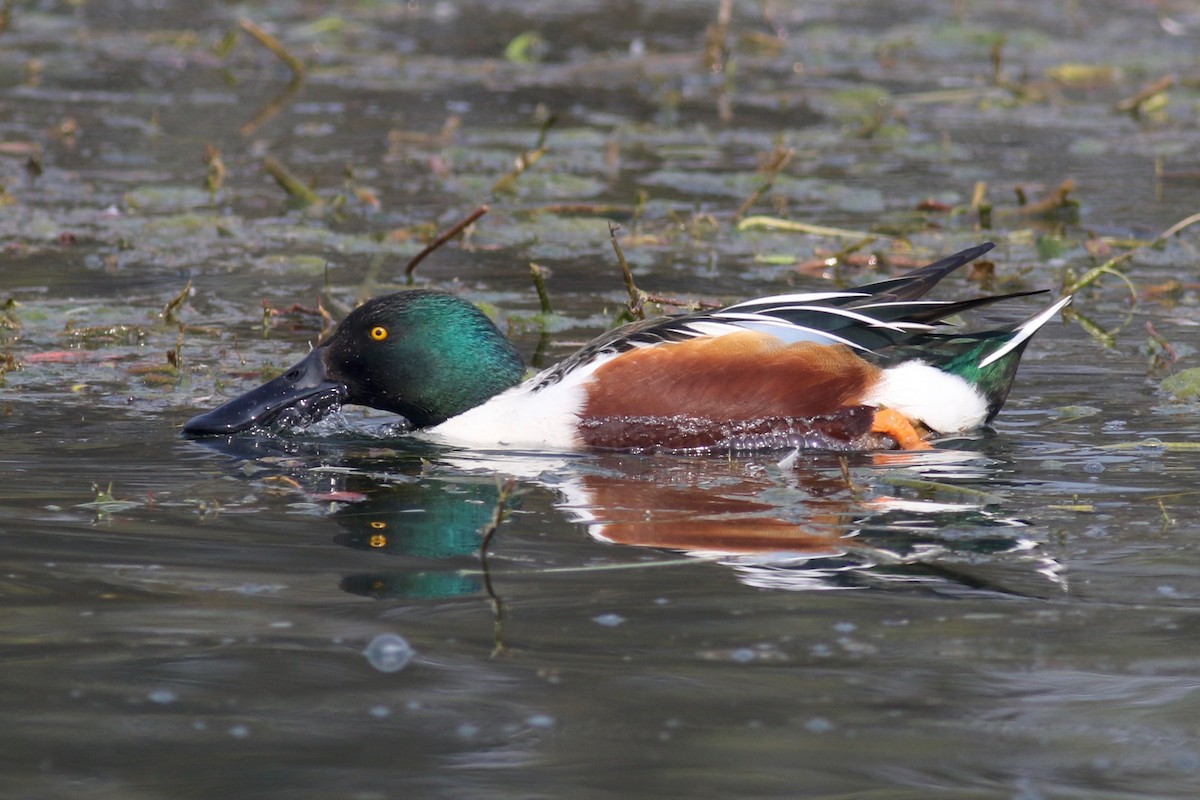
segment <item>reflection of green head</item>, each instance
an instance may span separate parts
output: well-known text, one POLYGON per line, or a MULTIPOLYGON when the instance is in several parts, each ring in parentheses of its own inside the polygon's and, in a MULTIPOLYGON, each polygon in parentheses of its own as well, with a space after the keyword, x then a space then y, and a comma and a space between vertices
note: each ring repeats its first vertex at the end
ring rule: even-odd
POLYGON ((335 537, 336 542, 348 547, 429 559, 446 559, 473 554, 480 547, 480 532, 491 520, 498 497, 497 487, 492 483, 462 484, 434 483, 428 486, 408 485, 378 489, 364 502, 345 507, 334 517, 348 532, 335 537))
POLYGON ((438 599, 473 594, 481 590, 481 584, 473 578, 449 571, 437 572, 430 571, 394 574, 382 573, 369 573, 346 576, 339 584, 343 590, 353 594, 380 599, 393 598, 438 599))

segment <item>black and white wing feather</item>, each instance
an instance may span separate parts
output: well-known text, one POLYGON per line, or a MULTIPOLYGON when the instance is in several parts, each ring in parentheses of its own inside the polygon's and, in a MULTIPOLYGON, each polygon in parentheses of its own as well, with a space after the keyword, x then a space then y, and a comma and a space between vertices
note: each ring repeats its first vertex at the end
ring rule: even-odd
POLYGON ((560 381, 565 375, 607 357, 634 349, 705 337, 719 336, 746 330, 769 334, 789 343, 841 344, 865 353, 902 345, 913 338, 937 329, 945 318, 964 311, 1003 300, 1040 292, 1023 292, 958 301, 931 301, 919 299, 945 276, 994 247, 986 242, 904 275, 848 290, 785 294, 741 302, 719 310, 639 321, 608 332, 536 378, 535 391, 560 381))

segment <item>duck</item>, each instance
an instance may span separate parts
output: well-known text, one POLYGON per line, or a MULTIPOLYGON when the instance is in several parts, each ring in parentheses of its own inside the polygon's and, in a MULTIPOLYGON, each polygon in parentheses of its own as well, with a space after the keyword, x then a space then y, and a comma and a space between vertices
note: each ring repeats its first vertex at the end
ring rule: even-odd
POLYGON ((284 374, 184 423, 186 436, 226 436, 247 430, 311 424, 348 403, 399 414, 408 430, 444 443, 474 448, 712 452, 794 448, 841 451, 928 449, 937 438, 971 433, 989 425, 1008 398, 1022 354, 1034 334, 1073 300, 1068 294, 1027 319, 993 330, 962 331, 947 319, 989 304, 1045 292, 1026 291, 949 301, 924 299, 937 282, 995 247, 988 241, 904 274, 853 288, 773 295, 711 310, 637 321, 605 333, 559 363, 528 377, 520 352, 483 312, 461 296, 420 288, 374 297, 350 312, 330 336, 284 374))

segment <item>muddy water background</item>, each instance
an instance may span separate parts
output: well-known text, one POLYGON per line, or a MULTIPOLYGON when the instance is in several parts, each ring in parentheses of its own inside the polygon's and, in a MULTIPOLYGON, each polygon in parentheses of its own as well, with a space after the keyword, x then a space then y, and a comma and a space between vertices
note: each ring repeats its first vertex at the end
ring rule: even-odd
MULTIPOLYGON (((401 284, 403 265, 431 235, 487 201, 492 210, 470 235, 421 264, 417 284, 452 289, 491 307, 528 356, 554 360, 611 324, 624 298, 606 222, 617 218, 640 285, 649 292, 724 300, 877 277, 878 267, 798 270, 818 252, 859 240, 734 229, 733 212, 764 180, 755 167, 777 143, 797 154, 753 212, 874 233, 868 251, 929 258, 987 237, 997 241, 995 288, 1056 287, 1200 209, 1199 20, 1191 3, 736 3, 723 52, 704 54, 717 3, 163 3, 18 3, 0 40, 0 174, 6 187, 0 296, 16 300, 0 329, 0 465, 2 796, 16 797, 708 797, 1055 798, 1194 797, 1200 790, 1200 563, 1194 405, 1172 403, 1157 389, 1164 376, 1195 365, 1197 233, 1189 230, 1123 264, 1140 297, 1111 275, 1080 292, 1075 306, 1112 340, 1054 323, 1035 341, 995 433, 941 445, 945 454, 880 465, 857 459, 847 490, 835 461, 592 456, 561 460, 446 452, 387 436, 384 417, 355 413, 323 432, 204 445, 179 438, 181 421, 302 355, 321 324, 292 305, 341 304, 401 284), (310 67, 303 83, 244 33, 227 53, 216 48, 244 15, 269 28, 310 67), (493 513, 497 473, 518 475, 520 494, 481 575, 477 533, 493 513), (1035 199, 1073 177, 1079 213, 1032 219, 1016 213, 1015 185, 1035 199), (321 207, 296 208, 262 169, 269 154, 317 189, 321 207), (557 114, 545 156, 504 194, 492 188, 534 144, 547 114, 557 114), (548 266, 555 316, 539 319, 527 262, 548 266), (1134 116, 1113 106, 1170 73, 1179 80, 1134 116), (980 180, 996 208, 994 230, 981 234, 967 205, 980 180), (380 660, 379 635, 403 636, 414 656, 398 671, 380 660), (205 187, 204 146, 219 148, 227 174, 213 195, 205 187), (580 518, 610 523, 606 535, 651 546, 599 542, 580 518), (191 281, 194 293, 166 320, 162 310, 191 281), (712 553, 732 536, 754 553, 712 553), (1147 323, 1179 356, 1168 364, 1147 323), (262 298, 278 310, 264 338, 262 298)), ((981 290, 957 275, 941 297, 981 290)))

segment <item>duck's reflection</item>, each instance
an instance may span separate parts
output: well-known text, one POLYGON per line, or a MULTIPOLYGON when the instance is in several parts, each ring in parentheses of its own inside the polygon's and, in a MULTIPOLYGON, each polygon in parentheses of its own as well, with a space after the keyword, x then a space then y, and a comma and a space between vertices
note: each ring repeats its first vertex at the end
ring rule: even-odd
MULTIPOLYGON (((971 502, 950 502, 938 497, 956 490, 942 481, 926 481, 918 496, 900 498, 849 483, 834 459, 780 466, 757 462, 612 456, 580 460, 444 459, 437 478, 416 484, 355 486, 369 498, 337 510, 332 517, 346 530, 335 539, 342 545, 406 559, 409 570, 395 571, 399 562, 372 573, 348 576, 342 583, 345 590, 374 597, 444 597, 482 591, 473 569, 480 544, 479 533, 491 520, 499 494, 494 474, 522 474, 528 483, 552 489, 559 499, 556 505, 596 541, 677 552, 714 561, 733 569, 744 583, 760 588, 810 590, 903 584, 947 590, 980 590, 1042 595, 1063 590, 1058 564, 1039 552, 1022 522, 1004 517, 986 495, 971 502), (469 471, 483 468, 484 478, 473 478, 469 471), (445 562, 446 570, 434 569, 436 561, 445 562)), ((935 452, 897 465, 910 474, 922 468, 939 475, 979 473, 980 459, 961 453, 959 459, 935 452)))
POLYGON ((1044 597, 1066 589, 1059 565, 1034 542, 1027 525, 1004 514, 1002 499, 971 487, 987 485, 996 466, 974 452, 944 450, 854 456, 847 462, 831 455, 729 459, 623 455, 446 453, 421 444, 410 448, 329 437, 309 443, 286 439, 232 437, 205 441, 225 453, 293 476, 315 500, 342 500, 330 515, 343 530, 333 539, 339 545, 379 555, 379 568, 344 576, 341 585, 348 592, 378 598, 446 598, 483 592, 487 581, 480 571, 480 533, 493 518, 500 493, 498 475, 517 477, 526 489, 554 491, 558 510, 596 541, 680 553, 717 562, 734 570, 743 583, 762 588, 797 590, 900 586, 949 591, 992 591, 1044 597))

